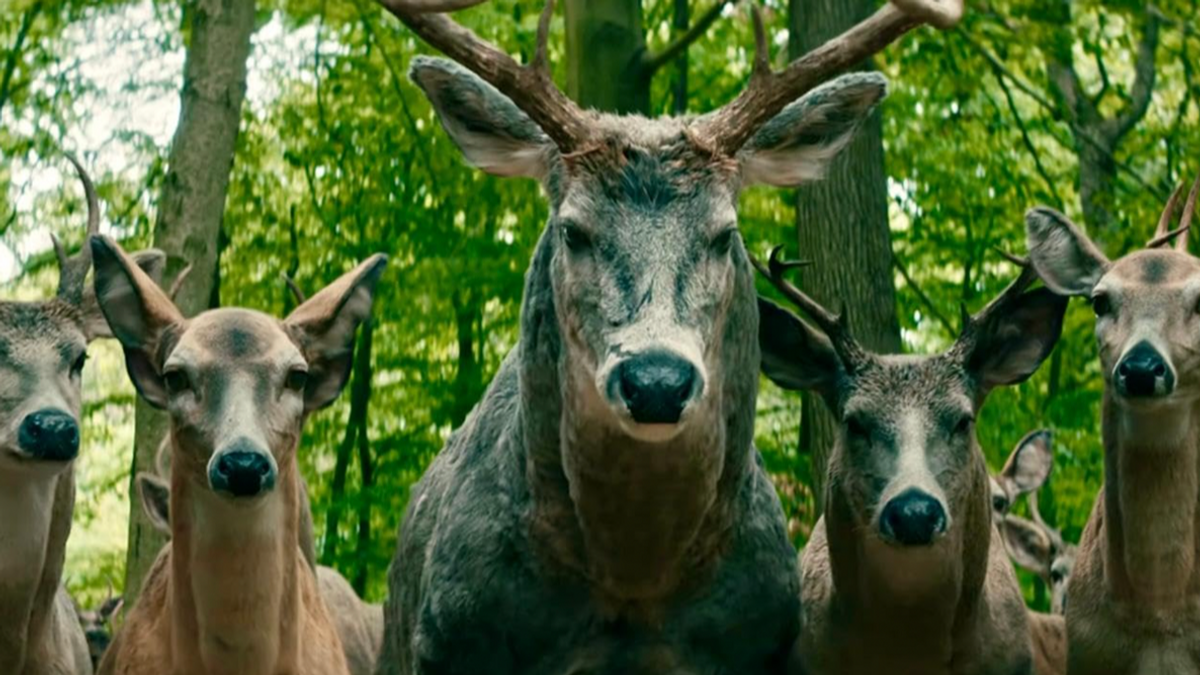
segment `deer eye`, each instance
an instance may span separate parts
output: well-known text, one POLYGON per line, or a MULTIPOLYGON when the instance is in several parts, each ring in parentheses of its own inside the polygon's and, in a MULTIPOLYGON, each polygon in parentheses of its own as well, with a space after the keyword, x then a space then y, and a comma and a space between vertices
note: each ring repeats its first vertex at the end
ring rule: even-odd
POLYGON ((1006 513, 1009 508, 1008 498, 998 495, 993 497, 993 510, 1000 513, 1006 513))
POLYGON ((731 228, 723 231, 714 237, 710 245, 713 254, 717 256, 723 256, 728 254, 730 250, 737 231, 731 228))
POLYGON ((175 369, 167 371, 163 375, 163 379, 167 390, 170 395, 177 395, 191 389, 191 382, 186 372, 181 369, 175 369))
POLYGON ((1092 297, 1092 305, 1095 315, 1099 318, 1107 316, 1112 312, 1111 300, 1107 295, 1101 293, 1092 297))
POLYGON ((863 419, 856 415, 846 417, 845 424, 848 435, 853 438, 861 440, 866 440, 870 438, 870 431, 867 425, 863 419))
POLYGON ((575 223, 569 222, 564 222, 562 226, 562 234, 564 242, 568 249, 574 253, 583 253, 589 250, 592 246, 592 240, 588 233, 575 223))
POLYGON ((1061 583, 1064 577, 1064 574, 1062 570, 1055 569, 1051 571, 1050 575, 1052 583, 1056 584, 1061 583))
POLYGON ((73 377, 77 377, 81 375, 86 363, 88 359, 88 354, 84 352, 80 354, 80 355, 71 366, 71 373, 73 377))
POLYGON ((969 415, 965 415, 960 418, 955 427, 954 432, 957 435, 967 434, 971 429, 975 419, 969 415))
POLYGON ((297 392, 303 392, 307 384, 309 375, 307 371, 300 369, 294 369, 289 372, 285 381, 285 385, 287 389, 297 392))

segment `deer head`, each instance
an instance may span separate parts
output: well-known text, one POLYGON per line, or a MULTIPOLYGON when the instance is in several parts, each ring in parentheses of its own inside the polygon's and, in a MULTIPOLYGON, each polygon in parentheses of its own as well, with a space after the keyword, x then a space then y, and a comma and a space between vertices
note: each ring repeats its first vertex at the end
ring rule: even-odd
MULTIPOLYGON (((68 255, 63 245, 55 239, 54 244, 60 267, 60 276, 56 297, 42 302, 0 302, 0 471, 59 473, 77 457, 80 442, 81 380, 88 342, 108 335, 107 325, 84 281, 91 268, 91 254, 86 245, 75 256, 68 255)), ((100 216, 98 199, 92 182, 79 161, 69 157, 83 184, 87 205, 87 234, 98 233, 100 216)), ((160 276, 166 258, 158 251, 149 251, 139 254, 136 264, 144 268, 148 278, 160 276)))
MULTIPOLYGON (((846 503, 851 526, 892 547, 911 548, 935 545, 954 529, 956 521, 989 512, 986 467, 975 436, 975 418, 987 394, 996 386, 1015 385, 1027 379, 1050 353, 1060 334, 1066 301, 1045 289, 1027 290, 1036 276, 1029 268, 995 300, 968 321, 958 340, 947 352, 934 356, 881 356, 866 351, 850 335, 842 318, 828 311, 783 278, 786 266, 773 255, 770 267, 759 269, 816 324, 816 329, 767 300, 760 300, 760 340, 763 350, 763 372, 784 389, 818 391, 840 425, 830 472, 846 503)), ((990 519, 977 524, 990 533, 990 519)))
POLYGON ((583 111, 554 86, 547 66, 546 43, 553 2, 542 13, 534 62, 523 67, 440 12, 478 4, 483 0, 385 0, 381 3, 421 37, 454 60, 415 57, 410 75, 428 96, 445 129, 472 164, 494 175, 532 177, 543 183, 552 208, 544 241, 550 257, 554 316, 565 345, 568 377, 579 383, 579 399, 609 425, 640 441, 657 442, 673 439, 695 418, 707 416, 721 389, 720 339, 732 304, 750 302, 749 268, 737 228, 737 194, 755 182, 788 187, 818 177, 886 93, 886 79, 872 72, 827 79, 866 58, 924 21, 950 26, 962 12, 961 0, 941 2, 910 0, 887 5, 872 18, 780 72, 771 72, 761 20, 755 13, 758 54, 749 87, 730 105, 702 117, 651 119, 583 111))
POLYGON ((1060 213, 1040 206, 1027 213, 1027 237, 1031 262, 1048 287, 1065 296, 1089 297, 1096 315, 1096 331, 1104 379, 1110 396, 1121 410, 1145 412, 1164 409, 1200 397, 1200 351, 1193 347, 1200 339, 1200 322, 1197 311, 1200 301, 1200 261, 1186 253, 1188 231, 1195 213, 1200 183, 1199 178, 1190 191, 1179 228, 1171 229, 1183 186, 1174 192, 1146 249, 1111 262, 1076 224, 1060 213), (1162 247, 1174 238, 1174 247, 1162 247))
POLYGON ((1048 430, 1043 429, 1032 431, 1019 441, 1007 460, 1001 472, 991 478, 992 507, 996 517, 1002 517, 1008 513, 1016 499, 1021 495, 1034 493, 1042 487, 1049 476, 1053 465, 1053 450, 1052 433, 1048 430))

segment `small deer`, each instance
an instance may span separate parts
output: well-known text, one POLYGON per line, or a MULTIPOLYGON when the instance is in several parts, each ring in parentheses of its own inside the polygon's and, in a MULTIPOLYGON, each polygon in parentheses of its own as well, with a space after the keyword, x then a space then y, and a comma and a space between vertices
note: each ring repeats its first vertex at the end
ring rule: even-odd
POLYGON ((122 597, 114 596, 110 588, 109 596, 97 607, 93 609, 76 608, 79 622, 84 632, 93 669, 97 668, 111 641, 113 629, 111 621, 119 612, 122 605, 122 597))
POLYGON ((962 16, 962 0, 897 0, 829 44, 773 73, 761 18, 754 13, 757 54, 748 87, 730 104, 703 116, 653 119, 583 110, 552 84, 546 48, 554 2, 543 9, 533 61, 524 67, 441 12, 483 0, 383 0, 382 4, 425 41, 454 60, 414 57, 409 75, 428 97, 443 127, 470 163, 491 174, 541 180, 549 202, 549 219, 526 276, 519 344, 505 361, 482 400, 413 490, 389 578, 383 674, 576 672, 611 673, 779 673, 799 629, 799 580, 781 506, 752 443, 759 357, 753 271, 737 229, 738 194, 749 185, 793 186, 819 177, 886 93, 887 80, 875 72, 839 75, 923 23, 951 26, 962 16))
POLYGON ((145 589, 100 665, 101 675, 348 675, 343 649, 313 574, 300 549, 300 483, 296 454, 303 424, 309 414, 333 402, 348 380, 356 328, 369 316, 374 290, 387 259, 376 255, 323 290, 282 321, 248 309, 218 308, 186 320, 168 297, 142 274, 114 242, 100 236, 90 240, 96 265, 96 296, 113 332, 124 346, 127 371, 143 400, 169 413, 171 442, 170 521, 172 535, 145 581, 145 589))
POLYGON ((1031 654, 1025 605, 993 520, 989 473, 975 436, 975 417, 991 389, 1027 380, 1050 353, 1060 334, 1066 301, 1045 289, 1027 290, 1036 277, 1029 268, 995 300, 969 320, 951 350, 936 356, 881 356, 865 351, 849 333, 845 323, 783 278, 790 264, 777 259, 777 248, 768 267, 758 266, 777 288, 811 318, 816 328, 767 300, 759 300, 763 372, 782 388, 819 392, 840 424, 830 461, 825 510, 802 557, 804 629, 797 645, 798 672, 812 674, 1011 675, 1031 672, 1031 654))
MULTIPOLYGON (((333 568, 313 565, 319 591, 334 623, 347 659, 350 675, 374 675, 381 650, 384 628, 383 607, 363 602, 346 579, 333 568)), ((163 472, 160 464, 158 475, 143 473, 137 477, 136 484, 144 510, 151 524, 170 538, 170 489, 168 472, 163 472)), ((308 562, 302 534, 300 546, 308 562)), ((308 508, 307 502, 302 502, 301 511, 308 508)))
MULTIPOLYGON (((88 247, 70 257, 58 240, 54 242, 61 272, 56 297, 46 302, 0 302, 0 638, 0 673, 7 675, 74 675, 92 673, 87 645, 71 599, 61 587, 65 549, 71 526, 75 495, 74 462, 80 451, 81 382, 88 343, 109 333, 85 280, 92 266, 88 247)), ((99 202, 92 182, 79 162, 69 157, 83 184, 87 205, 87 233, 97 233, 100 223, 99 202)), ((160 275, 165 258, 160 252, 146 252, 138 258, 151 275, 160 275)))
POLYGON ((1191 189, 1177 229, 1171 230, 1184 185, 1174 192, 1146 249, 1111 262, 1077 225, 1053 209, 1035 208, 1026 215, 1029 258, 1047 286, 1060 295, 1088 297, 1096 315, 1095 328, 1105 386, 1102 431, 1105 449, 1105 481, 1083 534, 1068 591, 1069 672, 1073 675, 1106 674, 1195 673, 1200 667, 1200 480, 1200 320, 1200 261, 1187 253, 1187 233, 1194 217, 1200 178, 1191 189))
POLYGON ((1052 434, 1047 430, 1038 430, 1030 433, 1017 445, 1000 474, 992 479, 994 520, 1001 533, 1010 557, 1019 565, 1039 574, 1052 589, 1052 615, 1029 610, 1028 615, 1035 675, 1061 675, 1066 673, 1067 651, 1066 624, 1061 612, 1065 602, 1065 587, 1074 558, 1075 547, 1064 544, 1060 533, 1044 523, 1037 508, 1037 492, 1049 477, 1053 465, 1052 434), (1027 495, 1035 523, 1011 514, 1009 510, 1019 495, 1027 495))

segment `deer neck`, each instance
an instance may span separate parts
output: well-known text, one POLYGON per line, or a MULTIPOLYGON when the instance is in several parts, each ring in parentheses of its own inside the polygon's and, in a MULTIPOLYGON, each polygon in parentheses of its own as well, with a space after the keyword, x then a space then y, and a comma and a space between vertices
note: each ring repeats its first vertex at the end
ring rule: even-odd
POLYGON ((21 673, 27 660, 41 644, 48 629, 61 576, 74 501, 74 484, 73 467, 57 474, 41 473, 0 474, 0 548, 0 673, 21 673))
POLYGON ((1184 606, 1200 587, 1200 571, 1197 567, 1200 520, 1200 402, 1193 401, 1149 411, 1132 411, 1118 406, 1106 392, 1103 424, 1106 469, 1105 498, 1109 591, 1119 600, 1152 613, 1184 606))
MULTIPOLYGON (((296 670, 299 659, 299 628, 303 618, 299 588, 299 479, 294 461, 280 466, 277 489, 253 505, 230 504, 183 471, 173 471, 170 509, 172 514, 171 609, 173 651, 178 664, 201 664, 206 675, 273 675, 296 670)), ((177 455, 174 466, 181 466, 177 455)))
POLYGON ((930 547, 906 549, 883 543, 872 527, 860 524, 836 460, 831 465, 825 519, 836 604, 844 633, 863 639, 865 653, 878 654, 885 664, 889 659, 908 664, 929 663, 928 672, 940 672, 953 656, 956 646, 967 644, 964 632, 971 630, 986 580, 992 533, 987 475, 981 456, 971 466, 970 496, 962 513, 956 515, 945 537, 930 547))
POLYGON ((739 274, 739 296, 733 303, 725 325, 752 332, 752 337, 727 335, 711 348, 719 351, 725 372, 713 372, 705 410, 697 410, 692 423, 672 440, 647 444, 631 437, 616 424, 594 384, 593 376, 567 362, 549 276, 551 250, 544 237, 534 257, 525 294, 520 351, 521 427, 531 499, 530 524, 536 551, 551 562, 585 579, 601 602, 618 611, 656 612, 663 602, 711 567, 731 535, 736 518, 736 496, 749 475, 752 459, 753 414, 757 389, 757 316, 749 270, 739 274))

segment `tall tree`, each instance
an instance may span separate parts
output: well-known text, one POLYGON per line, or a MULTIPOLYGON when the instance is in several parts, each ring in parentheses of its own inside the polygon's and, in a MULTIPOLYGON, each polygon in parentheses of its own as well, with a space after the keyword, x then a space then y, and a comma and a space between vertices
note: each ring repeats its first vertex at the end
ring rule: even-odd
POLYGON ((714 0, 689 28, 674 35, 671 42, 660 50, 651 50, 646 43, 642 1, 638 0, 566 0, 565 5, 568 65, 567 76, 567 93, 585 107, 609 112, 650 114, 651 110, 650 89, 653 76, 666 65, 674 62, 694 42, 701 37, 719 16, 729 0, 714 0))
MULTIPOLYGON (((800 256, 816 263, 803 274, 803 288, 821 303, 846 311, 852 332, 865 346, 882 353, 899 352, 901 343, 892 270, 893 262, 887 207, 887 189, 880 114, 877 110, 829 169, 826 178, 797 189, 796 232, 800 256)), ((867 17, 876 9, 874 0, 789 0, 790 52, 792 59, 816 48, 867 17)), ((800 451, 812 455, 817 509, 822 508, 826 463, 835 438, 836 424, 819 397, 804 394, 800 432, 800 451)))
MULTIPOLYGON (((159 199, 154 244, 169 255, 165 283, 170 284, 188 264, 193 268, 176 295, 176 305, 189 317, 210 307, 218 294, 219 250, 224 213, 246 87, 247 64, 255 22, 254 0, 199 0, 188 5, 184 16, 190 35, 184 68, 180 117, 168 158, 168 167, 159 199)), ((141 588, 141 583, 165 541, 144 515, 136 490, 132 489, 125 591, 126 606, 132 606, 141 588)), ((167 432, 166 416, 138 402, 132 477, 153 469, 155 455, 167 432)))

